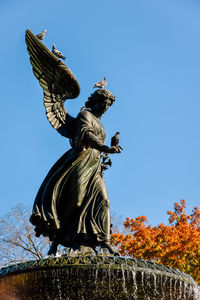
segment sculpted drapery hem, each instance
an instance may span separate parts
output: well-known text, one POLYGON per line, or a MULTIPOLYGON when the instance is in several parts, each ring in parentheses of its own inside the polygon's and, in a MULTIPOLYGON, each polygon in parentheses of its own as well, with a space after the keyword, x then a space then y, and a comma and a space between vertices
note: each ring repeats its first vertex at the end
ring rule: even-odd
POLYGON ((76 240, 89 241, 94 241, 97 245, 103 242, 110 240, 110 216, 109 201, 103 177, 101 172, 100 157, 100 149, 104 147, 105 137, 105 131, 100 121, 89 110, 84 110, 79 113, 76 119, 76 130, 75 137, 72 142, 73 147, 60 158, 51 169, 44 180, 40 188, 36 197, 30 221, 35 227, 36 234, 47 236, 52 240, 58 239, 61 244, 65 246, 71 246, 76 240), (92 143, 87 136, 90 132, 95 138, 92 143))

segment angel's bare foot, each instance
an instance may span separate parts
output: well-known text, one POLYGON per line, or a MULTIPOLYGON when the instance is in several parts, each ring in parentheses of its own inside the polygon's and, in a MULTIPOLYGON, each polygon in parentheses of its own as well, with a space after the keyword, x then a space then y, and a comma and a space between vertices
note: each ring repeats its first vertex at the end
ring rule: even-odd
POLYGON ((112 246, 111 246, 109 242, 105 242, 100 246, 103 248, 104 248, 108 249, 109 253, 114 255, 115 256, 120 256, 120 254, 116 251, 114 250, 112 246))
POLYGON ((50 254, 56 255, 57 251, 58 243, 55 241, 53 241, 48 252, 48 255, 52 255, 50 254))

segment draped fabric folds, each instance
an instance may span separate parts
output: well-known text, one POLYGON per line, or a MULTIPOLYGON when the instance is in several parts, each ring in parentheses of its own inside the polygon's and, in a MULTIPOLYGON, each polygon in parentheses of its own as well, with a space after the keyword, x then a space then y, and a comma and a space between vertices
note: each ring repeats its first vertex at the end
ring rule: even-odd
POLYGON ((73 147, 62 156, 54 165, 50 170, 43 182, 39 190, 34 203, 33 210, 30 220, 35 227, 36 235, 41 235, 48 236, 50 240, 58 239, 61 245, 70 246, 77 241, 92 241, 97 245, 110 240, 110 214, 109 201, 103 177, 101 173, 100 156, 100 151, 93 148, 85 142, 84 137, 87 132, 92 132, 99 141, 104 143, 105 139, 105 131, 100 121, 90 112, 86 110, 80 112, 76 119, 76 125, 75 136, 72 142, 73 147))

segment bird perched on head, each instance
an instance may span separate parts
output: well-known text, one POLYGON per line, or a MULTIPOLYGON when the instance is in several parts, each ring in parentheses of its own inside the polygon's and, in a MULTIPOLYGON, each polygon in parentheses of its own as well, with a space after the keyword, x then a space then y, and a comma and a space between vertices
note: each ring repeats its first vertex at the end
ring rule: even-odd
POLYGON ((124 149, 120 146, 119 145, 119 136, 120 132, 117 131, 115 135, 111 138, 111 148, 113 146, 117 146, 122 150, 124 149))
POLYGON ((41 40, 43 40, 47 32, 46 28, 44 31, 43 29, 43 32, 36 35, 37 38, 41 40))
POLYGON ((52 51, 53 54, 59 58, 62 58, 64 60, 67 58, 58 50, 56 48, 55 44, 53 44, 52 51))
POLYGON ((107 81, 105 76, 104 79, 98 82, 93 85, 93 88, 98 88, 102 89, 107 85, 107 81))

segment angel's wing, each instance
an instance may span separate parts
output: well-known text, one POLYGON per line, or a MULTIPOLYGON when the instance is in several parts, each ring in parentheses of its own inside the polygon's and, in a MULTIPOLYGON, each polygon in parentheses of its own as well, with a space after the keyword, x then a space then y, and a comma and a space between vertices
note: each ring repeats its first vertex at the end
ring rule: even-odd
POLYGON ((65 136, 69 138, 73 138, 73 124, 75 119, 68 114, 65 110, 64 105, 64 101, 67 99, 71 99, 75 98, 79 95, 80 91, 79 84, 72 72, 68 69, 66 65, 57 58, 54 54, 50 52, 44 44, 29 30, 26 31, 25 39, 30 57, 30 61, 32 65, 34 74, 39 81, 44 93, 44 105, 46 109, 46 114, 49 121, 54 128, 58 130, 58 132, 65 136))

